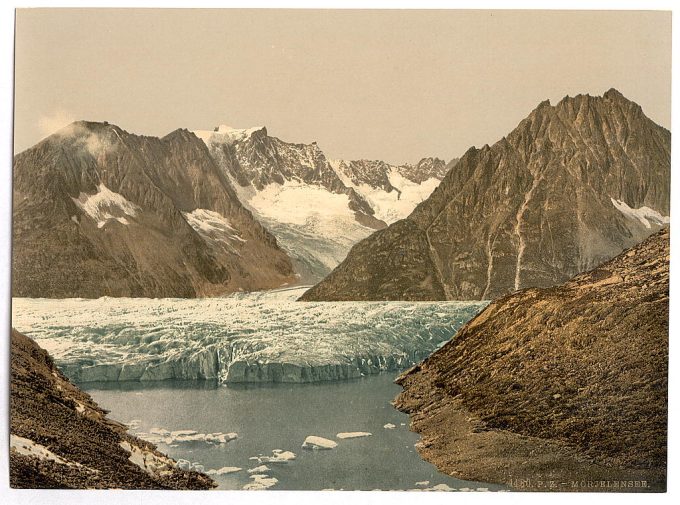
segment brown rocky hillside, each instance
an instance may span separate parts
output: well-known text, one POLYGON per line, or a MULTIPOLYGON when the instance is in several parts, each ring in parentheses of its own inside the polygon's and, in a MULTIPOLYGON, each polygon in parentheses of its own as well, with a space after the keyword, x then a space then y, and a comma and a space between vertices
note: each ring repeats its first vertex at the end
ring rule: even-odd
POLYGON ((70 382, 54 365, 49 355, 29 338, 12 329, 11 340, 10 440, 10 485, 15 488, 181 489, 209 489, 215 485, 210 478, 203 474, 177 469, 174 461, 156 450, 155 446, 128 434, 125 426, 106 418, 106 413, 87 395, 70 382))
POLYGON ((423 435, 422 455, 447 472, 454 471, 462 464, 449 457, 457 448, 451 422, 458 410, 466 409, 478 420, 475 432, 514 434, 577 449, 591 463, 601 467, 639 471, 661 482, 665 480, 667 431, 669 278, 669 232, 666 228, 608 262, 559 286, 541 289, 529 289, 498 299, 462 328, 452 340, 419 365, 404 373, 397 381, 404 389, 397 401, 398 407, 412 415, 413 429, 423 435))

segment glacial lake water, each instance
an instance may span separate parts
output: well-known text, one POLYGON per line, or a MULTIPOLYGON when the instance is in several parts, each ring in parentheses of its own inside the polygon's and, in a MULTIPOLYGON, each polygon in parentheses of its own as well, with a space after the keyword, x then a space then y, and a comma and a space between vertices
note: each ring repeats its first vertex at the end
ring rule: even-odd
POLYGON ((445 490, 498 490, 500 486, 459 480, 438 472, 434 466, 421 459, 414 447, 420 436, 408 430, 408 416, 394 409, 390 402, 401 390, 393 382, 395 375, 386 373, 351 380, 305 384, 220 385, 214 382, 168 381, 153 383, 90 383, 82 386, 103 407, 111 411, 109 416, 124 423, 134 422, 132 432, 148 433, 155 427, 170 431, 191 430, 199 433, 236 432, 239 437, 225 444, 213 445, 200 441, 174 443, 175 448, 159 442, 159 449, 174 458, 201 464, 206 470, 240 466, 241 471, 214 477, 220 489, 240 489, 255 481, 247 471, 264 464, 270 469, 256 472, 277 479, 271 490, 376 490, 440 489, 445 490), (300 447, 309 434, 336 441, 338 446, 330 450, 307 450, 300 447), (283 464, 258 462, 249 458, 271 455, 275 449, 295 453, 295 459, 283 464), (335 437, 340 432, 369 432, 372 436, 342 440, 335 437), (393 430, 383 427, 392 424, 393 430))
POLYGON ((420 437, 408 430, 408 417, 392 407, 391 402, 401 389, 392 382, 401 370, 418 362, 449 340, 457 330, 484 307, 486 302, 296 302, 306 287, 255 293, 240 293, 220 298, 200 299, 149 299, 115 298, 54 300, 13 298, 12 325, 49 351, 62 371, 89 393, 115 419, 130 425, 130 431, 157 444, 160 450, 187 465, 208 471, 238 466, 239 471, 212 475, 222 489, 263 488, 305 490, 341 489, 350 490, 450 490, 499 489, 492 485, 461 481, 442 474, 420 458, 414 446, 420 437), (310 434, 332 440, 338 445, 330 450, 305 451, 301 446, 310 434), (372 436, 338 440, 340 432, 368 432, 372 436), (296 457, 285 463, 264 461, 270 458, 291 453, 296 457), (252 473, 247 471, 264 465, 269 468, 252 473), (222 435, 223 443, 213 443, 222 435))

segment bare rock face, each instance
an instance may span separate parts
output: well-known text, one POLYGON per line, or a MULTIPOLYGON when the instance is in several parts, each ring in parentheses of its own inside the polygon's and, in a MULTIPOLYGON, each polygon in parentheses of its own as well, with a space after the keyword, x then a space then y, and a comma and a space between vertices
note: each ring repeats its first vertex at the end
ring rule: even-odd
POLYGON ((437 189, 405 219, 355 245, 346 259, 330 275, 304 295, 302 300, 447 299, 491 299, 528 287, 543 287, 557 284, 608 259, 641 240, 668 222, 670 186, 670 132, 648 119, 639 106, 623 97, 617 90, 610 90, 601 97, 583 95, 565 98, 554 106, 544 101, 506 137, 490 147, 471 148, 447 175, 437 189))
MULTIPOLYGON (((522 451, 521 460, 536 459, 544 443, 555 442, 564 457, 564 448, 575 448, 588 459, 575 466, 555 468, 552 479, 580 480, 578 473, 588 462, 600 466, 592 471, 613 475, 603 470, 628 469, 614 474, 627 480, 633 476, 644 476, 654 482, 657 489, 664 489, 666 468, 669 320, 669 232, 668 227, 595 269, 556 287, 524 290, 496 300, 461 329, 450 342, 396 380, 404 389, 396 403, 398 408, 412 415, 412 428, 423 435, 420 453, 447 473, 464 470, 462 474, 482 480, 506 479, 521 472, 521 461, 503 474, 499 461, 510 462, 513 454, 522 451), (457 446, 464 443, 453 420, 463 408, 478 419, 476 428, 465 437, 477 438, 486 445, 476 454, 459 455, 467 460, 456 461, 457 446), (508 441, 508 434, 520 435, 508 441)), ((595 474, 586 472, 586 480, 596 479, 595 474)), ((539 470, 545 471, 559 454, 539 470)), ((537 479, 527 467, 527 478, 537 479)))
POLYGON ((9 462, 11 486, 15 488, 180 489, 209 489, 216 486, 210 478, 202 474, 178 469, 174 461, 161 453, 150 443, 129 435, 125 426, 106 417, 106 413, 85 393, 72 384, 54 365, 50 356, 29 338, 12 329, 11 345, 10 446, 9 462))
POLYGON ((257 222, 240 203, 228 180, 215 164, 203 142, 187 130, 178 130, 161 139, 134 135, 107 123, 76 122, 16 156, 14 161, 13 262, 13 295, 35 297, 89 297, 112 296, 177 297, 207 296, 242 290, 274 288, 294 279, 290 259, 278 246, 275 238, 257 222))
POLYGON ((399 172, 408 179, 416 183, 420 183, 432 177, 442 180, 448 172, 459 160, 456 157, 447 163, 445 161, 435 157, 422 158, 416 165, 405 164, 398 167, 399 172))

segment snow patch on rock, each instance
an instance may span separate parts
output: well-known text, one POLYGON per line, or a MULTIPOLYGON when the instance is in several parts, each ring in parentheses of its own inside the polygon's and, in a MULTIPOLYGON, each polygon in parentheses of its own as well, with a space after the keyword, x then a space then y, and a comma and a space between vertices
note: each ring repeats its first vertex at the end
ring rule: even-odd
POLYGON ((91 195, 81 192, 78 198, 71 198, 74 202, 82 211, 96 222, 98 228, 101 228, 109 222, 113 220, 125 225, 130 224, 126 217, 134 218, 141 211, 140 207, 126 199, 121 195, 110 190, 101 182, 97 187, 97 192, 91 195))
POLYGON ((190 212, 182 212, 182 214, 189 225, 200 235, 210 243, 220 243, 226 245, 229 249, 233 250, 232 243, 243 243, 247 241, 240 236, 239 232, 231 226, 230 222, 223 216, 217 212, 211 210, 198 208, 190 212))
POLYGON ((35 457, 41 460, 47 460, 66 465, 74 465, 61 457, 57 455, 42 445, 29 439, 12 434, 10 436, 10 450, 15 450, 18 454, 35 457))
POLYGON ((123 441, 118 445, 130 454, 129 461, 136 465, 151 475, 157 475, 162 471, 169 470, 173 465, 172 461, 169 458, 161 457, 149 450, 141 448, 135 445, 131 445, 128 441, 123 441))
POLYGON ((658 226, 670 223, 670 216, 664 216, 657 211, 646 206, 635 209, 627 205, 624 201, 611 198, 611 201, 615 208, 627 217, 631 219, 640 221, 646 228, 651 229, 652 225, 653 224, 658 226))
POLYGON ((239 141, 247 140, 253 133, 263 130, 264 126, 260 126, 243 129, 236 128, 226 125, 220 125, 214 130, 193 130, 193 133, 205 143, 209 147, 212 142, 221 143, 226 143, 230 144, 239 141))

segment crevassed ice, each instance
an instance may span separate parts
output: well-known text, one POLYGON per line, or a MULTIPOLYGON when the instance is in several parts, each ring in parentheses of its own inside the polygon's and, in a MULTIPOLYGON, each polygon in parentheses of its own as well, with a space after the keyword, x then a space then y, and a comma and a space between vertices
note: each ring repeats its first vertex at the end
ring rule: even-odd
POLYGON ((458 328, 487 304, 480 302, 295 302, 307 288, 296 288, 285 290, 237 294, 221 298, 197 299, 151 299, 101 298, 96 300, 70 299, 59 300, 15 298, 12 306, 14 327, 30 336, 55 357, 56 362, 69 377, 77 381, 103 381, 183 379, 214 379, 224 382, 309 382, 350 378, 386 370, 398 370, 419 362, 452 336, 458 328))
POLYGON ((135 217, 140 210, 137 205, 129 201, 119 194, 110 190, 103 183, 99 183, 96 194, 89 195, 85 193, 80 193, 78 198, 72 198, 75 204, 97 223, 97 227, 102 228, 109 220, 114 220, 126 225, 129 223, 125 216, 130 217, 135 217))
POLYGON ((283 185, 275 183, 269 185, 261 191, 257 191, 250 187, 243 188, 232 179, 232 186, 236 189, 239 199, 276 238, 281 247, 297 262, 304 265, 303 282, 315 282, 323 278, 344 259, 353 245, 370 235, 374 230, 357 222, 353 212, 349 207, 349 199, 347 195, 330 193, 324 188, 295 181, 286 181, 283 185))
POLYGON ((664 216, 656 210, 646 206, 636 209, 630 207, 623 201, 610 198, 612 203, 618 210, 629 218, 638 220, 647 228, 651 228, 652 222, 656 225, 661 225, 670 223, 670 216, 664 216))

